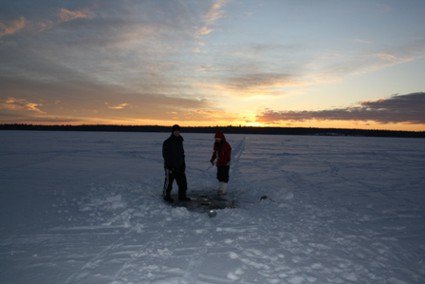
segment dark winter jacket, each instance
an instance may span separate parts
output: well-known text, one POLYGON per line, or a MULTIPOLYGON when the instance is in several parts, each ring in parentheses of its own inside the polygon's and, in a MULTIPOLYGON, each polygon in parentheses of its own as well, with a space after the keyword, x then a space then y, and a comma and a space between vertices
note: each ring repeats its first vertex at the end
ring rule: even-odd
POLYGON ((216 158, 217 160, 216 165, 219 166, 226 166, 230 164, 231 156, 231 151, 232 149, 230 145, 227 141, 223 133, 221 132, 217 132, 215 136, 217 138, 222 138, 221 142, 215 142, 214 145, 214 150, 211 158, 211 162, 214 162, 216 158))
POLYGON ((170 137, 163 142, 162 154, 164 159, 164 167, 171 170, 185 172, 185 157, 183 145, 184 140, 182 136, 176 136, 172 134, 170 137))

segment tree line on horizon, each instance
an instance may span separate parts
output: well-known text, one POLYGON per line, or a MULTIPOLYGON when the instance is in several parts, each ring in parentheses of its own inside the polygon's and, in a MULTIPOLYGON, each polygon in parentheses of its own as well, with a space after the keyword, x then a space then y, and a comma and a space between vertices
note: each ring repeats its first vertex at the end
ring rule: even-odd
MULTIPOLYGON (((266 127, 244 126, 233 126, 191 126, 183 127, 182 131, 186 133, 214 133, 219 129, 224 132, 230 134, 261 134, 284 135, 308 135, 331 136, 357 136, 380 137, 400 137, 425 138, 425 131, 402 131, 390 130, 368 129, 319 128, 293 127, 266 127)), ((170 132, 171 127, 167 126, 151 125, 89 125, 44 125, 22 124, 0 124, 0 130, 25 130, 48 131, 94 131, 117 132, 170 132)))

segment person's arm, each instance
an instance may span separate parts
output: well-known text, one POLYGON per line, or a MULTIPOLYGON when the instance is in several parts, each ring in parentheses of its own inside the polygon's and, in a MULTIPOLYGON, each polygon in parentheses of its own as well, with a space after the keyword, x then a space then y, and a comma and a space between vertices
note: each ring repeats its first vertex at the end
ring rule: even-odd
POLYGON ((168 144, 166 140, 163 144, 162 151, 162 153, 164 161, 164 167, 171 170, 170 159, 170 149, 169 142, 168 144))
POLYGON ((214 162, 217 157, 216 145, 214 143, 213 151, 210 161, 213 166, 214 164, 214 162))

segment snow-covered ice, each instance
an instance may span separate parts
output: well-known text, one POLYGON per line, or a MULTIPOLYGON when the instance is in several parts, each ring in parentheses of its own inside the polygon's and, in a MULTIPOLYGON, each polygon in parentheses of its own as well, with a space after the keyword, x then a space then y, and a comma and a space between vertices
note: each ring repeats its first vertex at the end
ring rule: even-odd
MULTIPOLYGON (((215 218, 179 207, 175 208, 163 203, 160 198, 163 182, 161 146, 168 133, 133 133, 0 131, 0 283, 308 283, 425 283, 425 139, 238 135, 227 135, 233 148, 229 196, 238 200, 238 207, 218 210, 215 218)), ((214 137, 209 134, 184 134, 189 192, 211 192, 216 185, 215 169, 208 166, 214 137)))

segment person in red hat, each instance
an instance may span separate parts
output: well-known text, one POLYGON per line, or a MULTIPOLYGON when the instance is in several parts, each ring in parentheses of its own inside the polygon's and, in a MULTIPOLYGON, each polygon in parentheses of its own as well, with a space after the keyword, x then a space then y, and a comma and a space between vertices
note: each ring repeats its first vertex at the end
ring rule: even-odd
POLYGON ((231 156, 231 150, 232 150, 231 146, 227 141, 225 137, 223 132, 217 131, 215 135, 215 141, 213 149, 213 153, 210 162, 212 164, 217 166, 217 178, 219 182, 218 195, 225 195, 226 193, 227 186, 229 179, 229 175, 231 156))

